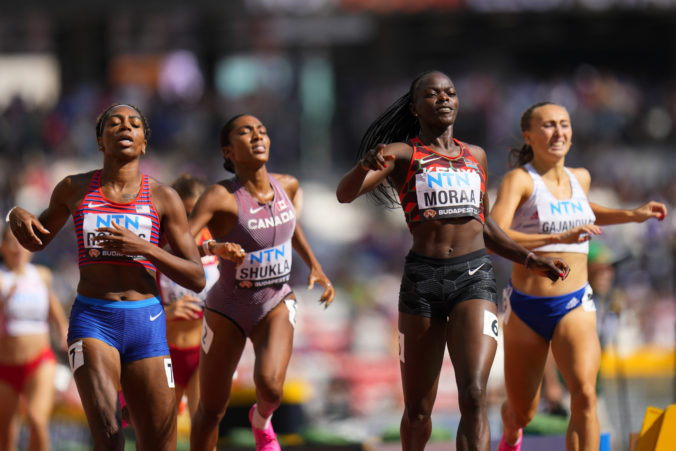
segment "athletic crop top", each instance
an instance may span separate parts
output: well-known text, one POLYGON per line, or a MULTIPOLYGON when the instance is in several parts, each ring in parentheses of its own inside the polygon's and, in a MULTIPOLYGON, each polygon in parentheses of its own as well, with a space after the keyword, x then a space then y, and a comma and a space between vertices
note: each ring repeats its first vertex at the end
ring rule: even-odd
POLYGON ((483 169, 464 143, 454 139, 455 143, 460 147, 460 154, 455 157, 449 157, 438 153, 430 149, 421 142, 420 138, 416 137, 410 141, 413 148, 413 153, 405 181, 399 193, 399 197, 409 229, 414 222, 430 220, 471 217, 484 223, 484 202, 486 177, 483 169))
POLYGON ((47 333, 49 329, 48 321, 49 313, 49 297, 47 287, 37 268, 31 264, 27 264, 24 274, 17 274, 10 270, 5 265, 0 265, 0 292, 4 298, 11 294, 4 305, 4 328, 10 336, 17 336, 47 333))
POLYGON ((95 170, 91 180, 86 195, 74 213, 73 217, 77 239, 80 266, 99 263, 118 265, 139 265, 156 272, 154 265, 142 256, 131 256, 123 255, 115 251, 104 250, 92 240, 98 233, 96 229, 102 227, 112 227, 113 222, 131 231, 154 245, 159 245, 160 229, 159 216, 152 202, 148 176, 142 173, 141 187, 137 196, 131 203, 117 203, 106 199, 101 191, 100 182, 101 170, 95 170))
MULTIPOLYGON (((533 181, 533 191, 530 197, 516 210, 511 226, 513 230, 526 233, 553 234, 564 232, 577 226, 594 223, 596 219, 585 193, 574 174, 565 167, 571 186, 571 197, 566 200, 556 199, 551 193, 540 176, 530 163, 524 166, 533 181)), ((589 242, 580 243, 567 244, 563 243, 548 244, 535 249, 533 251, 552 252, 570 252, 588 254, 589 242)))
MULTIPOLYGON (((204 289, 198 293, 181 286, 160 272, 157 273, 158 283, 162 302, 165 306, 171 304, 180 298, 186 295, 190 295, 199 300, 199 306, 204 307, 207 294, 210 288, 215 284, 219 277, 218 262, 218 257, 215 255, 206 255, 200 258, 205 271, 206 283, 204 289)), ((201 231, 197 241, 198 246, 212 237, 208 229, 205 228, 201 231)), ((199 317, 202 316, 200 311, 199 317)))
POLYGON ((269 203, 262 204, 252 197, 246 189, 234 178, 225 181, 226 185, 234 192, 238 207, 238 219, 232 230, 224 236, 218 237, 218 241, 234 242, 242 246, 246 253, 244 262, 236 267, 230 260, 222 260, 220 268, 221 277, 218 282, 219 287, 226 293, 232 293, 238 289, 260 288, 284 285, 290 278, 292 258, 292 238, 296 223, 294 207, 280 183, 273 175, 267 175, 274 192, 274 197, 269 203))

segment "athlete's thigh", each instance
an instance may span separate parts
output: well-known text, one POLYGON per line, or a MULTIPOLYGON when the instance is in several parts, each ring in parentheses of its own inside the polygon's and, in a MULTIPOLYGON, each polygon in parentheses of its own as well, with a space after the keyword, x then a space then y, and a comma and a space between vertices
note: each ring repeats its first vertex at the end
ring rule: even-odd
POLYGON ((459 387, 465 387, 478 381, 485 387, 488 379, 497 348, 498 325, 496 304, 487 300, 474 299, 461 302, 454 307, 450 315, 447 330, 447 345, 455 373, 457 383, 459 387))
POLYGON ((292 352, 296 310, 296 300, 291 296, 282 301, 265 316, 252 330, 251 337, 256 358, 254 372, 254 377, 264 374, 270 377, 284 378, 290 357, 292 352))
POLYGON ((24 392, 26 397, 28 414, 34 418, 39 419, 44 419, 48 418, 52 411, 54 399, 54 376, 56 369, 56 362, 52 360, 44 360, 36 369, 27 382, 24 392))
POLYGON ((2 402, 0 405, 0 430, 10 426, 15 415, 18 411, 19 403, 19 395, 12 386, 3 381, 0 381, 0 399, 2 402))
POLYGON ((119 352, 113 347, 102 341, 92 338, 82 338, 69 343, 69 358, 73 375, 90 427, 94 431, 104 431, 118 422, 117 406, 118 402, 118 389, 121 371, 119 352))
POLYGON ((400 312, 398 321, 399 337, 399 355, 405 404, 410 408, 422 408, 431 411, 436 396, 439 377, 446 344, 446 320, 439 318, 429 318, 400 312))
POLYGON ((510 405, 519 412, 525 412, 536 407, 542 382, 544 368, 549 348, 549 342, 530 328, 512 311, 503 323, 504 347, 504 358, 505 386, 510 405))
POLYGON ((146 443, 151 440, 156 440, 159 444, 171 439, 170 434, 175 433, 176 421, 176 406, 173 377, 171 373, 170 359, 168 355, 150 357, 123 364, 121 380, 122 389, 137 436, 141 444, 146 443))
POLYGON ((595 384, 596 379, 600 364, 601 349, 596 327, 596 312, 584 311, 581 306, 564 316, 555 328, 552 340, 552 351, 563 378, 569 391, 574 392, 583 384, 595 384))
POLYGON ((200 391, 200 403, 208 410, 223 410, 230 395, 232 377, 237 367, 246 343, 246 338, 240 329, 233 321, 218 313, 206 309, 203 321, 203 331, 198 372, 200 391))

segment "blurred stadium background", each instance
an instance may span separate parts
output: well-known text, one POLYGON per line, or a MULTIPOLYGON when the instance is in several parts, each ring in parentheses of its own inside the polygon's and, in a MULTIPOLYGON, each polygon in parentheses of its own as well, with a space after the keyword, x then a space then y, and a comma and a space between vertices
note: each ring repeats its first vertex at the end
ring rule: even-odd
MULTIPOLYGON (((364 198, 350 205, 338 205, 334 193, 338 178, 353 164, 360 135, 381 110, 406 91, 413 76, 426 69, 439 69, 449 74, 458 88, 460 107, 455 136, 485 148, 489 157, 489 186, 492 195, 506 167, 508 148, 521 142, 518 125, 521 112, 535 101, 550 100, 567 106, 573 120, 574 142, 567 164, 589 168, 593 181, 591 199, 607 205, 633 207, 651 199, 665 202, 673 211, 676 195, 676 0, 227 0, 93 2, 84 0, 3 2, 0 18, 0 209, 5 212, 17 203, 37 213, 46 205, 53 185, 65 175, 100 166, 94 131, 96 116, 113 101, 137 104, 149 118, 152 134, 143 169, 167 184, 185 171, 215 181, 225 176, 217 138, 220 126, 234 113, 246 112, 259 116, 268 127, 272 142, 270 169, 297 175, 305 192, 301 221, 325 270, 339 290, 335 304, 325 312, 317 304, 319 290, 305 291, 306 269, 298 264, 294 278, 301 304, 285 409, 276 421, 287 421, 285 443, 379 443, 397 434, 401 403, 396 346, 396 300, 403 259, 410 241, 401 212, 383 210, 364 198)), ((611 301, 599 306, 604 352, 599 388, 602 429, 613 436, 614 449, 627 449, 629 431, 638 431, 647 405, 663 407, 676 401, 675 359, 676 310, 674 272, 676 220, 673 213, 663 222, 607 227, 599 240, 612 252, 616 276, 611 301)), ((52 428, 52 449, 89 449, 89 438, 66 365, 57 381, 60 394, 52 428)), ((77 272, 73 234, 67 230, 34 260, 54 269, 58 292, 67 312, 74 296, 77 272)), ((446 362, 434 416, 435 438, 451 441, 458 419, 452 366, 446 362)), ((250 352, 242 360, 231 416, 233 423, 222 434, 237 445, 237 406, 250 406, 250 352)), ((501 358, 498 354, 491 377, 491 429, 494 439, 500 436, 499 405, 503 398, 501 358)), ((500 287, 506 282, 510 266, 498 258, 494 259, 500 287)))

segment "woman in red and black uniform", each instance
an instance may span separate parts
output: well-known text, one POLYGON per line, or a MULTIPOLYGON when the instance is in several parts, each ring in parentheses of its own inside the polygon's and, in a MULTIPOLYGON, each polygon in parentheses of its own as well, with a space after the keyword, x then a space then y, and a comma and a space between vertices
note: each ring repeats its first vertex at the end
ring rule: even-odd
POLYGON ((458 450, 474 449, 489 450, 490 432, 486 414, 486 384, 497 346, 497 293, 492 266, 486 247, 555 281, 567 273, 569 267, 561 260, 538 257, 509 238, 486 213, 490 210, 486 193, 486 154, 482 148, 461 142, 452 136, 458 108, 457 92, 452 82, 443 72, 427 72, 414 79, 408 93, 401 97, 370 126, 360 144, 359 163, 343 177, 336 191, 339 202, 349 202, 370 191, 381 203, 402 205, 414 243, 407 257, 399 298, 399 345, 405 408, 401 423, 402 446, 404 450, 423 450, 431 432, 431 414, 436 395, 444 352, 447 347, 455 370, 461 416, 456 441, 458 450))
POLYGON ((68 337, 70 364, 93 438, 95 449, 122 449, 124 444, 117 390, 121 385, 135 429, 138 450, 175 450, 177 437, 173 374, 166 339, 164 311, 160 303, 156 275, 157 270, 189 289, 199 292, 205 285, 205 276, 195 241, 189 232, 185 210, 177 193, 169 186, 162 184, 142 173, 139 167, 140 157, 145 153, 150 130, 146 119, 136 106, 115 104, 104 111, 97 121, 96 134, 98 145, 103 157, 103 168, 94 171, 67 176, 53 189, 49 205, 38 217, 19 207, 13 208, 8 216, 12 231, 22 245, 29 250, 38 251, 47 246, 69 218, 73 217, 78 244, 80 277, 76 299, 71 310, 68 337), (164 251, 158 244, 164 237, 174 252, 164 251))

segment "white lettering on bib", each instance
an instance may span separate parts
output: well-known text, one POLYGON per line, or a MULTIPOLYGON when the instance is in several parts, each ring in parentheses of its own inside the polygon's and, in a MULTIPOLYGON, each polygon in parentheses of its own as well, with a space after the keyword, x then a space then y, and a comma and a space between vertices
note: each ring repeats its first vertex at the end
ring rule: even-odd
POLYGON ((418 204, 422 219, 435 219, 455 217, 479 216, 481 200, 481 177, 477 171, 440 171, 438 170, 416 174, 416 192, 418 204))
POLYGON ((241 288, 263 287, 269 285, 288 282, 290 276, 292 260, 292 250, 291 239, 285 243, 274 247, 247 253, 244 262, 237 268, 236 275, 237 285, 241 288))
MULTIPOLYGON (((94 242, 94 238, 103 235, 103 233, 95 231, 99 228, 106 227, 113 227, 113 222, 131 231, 144 240, 150 242, 152 227, 152 220, 149 216, 119 213, 84 213, 82 230, 83 234, 84 248, 89 249, 88 254, 89 258, 106 257, 130 257, 114 251, 103 250, 94 242)), ((141 256, 135 256, 134 259, 145 259, 141 256)))

